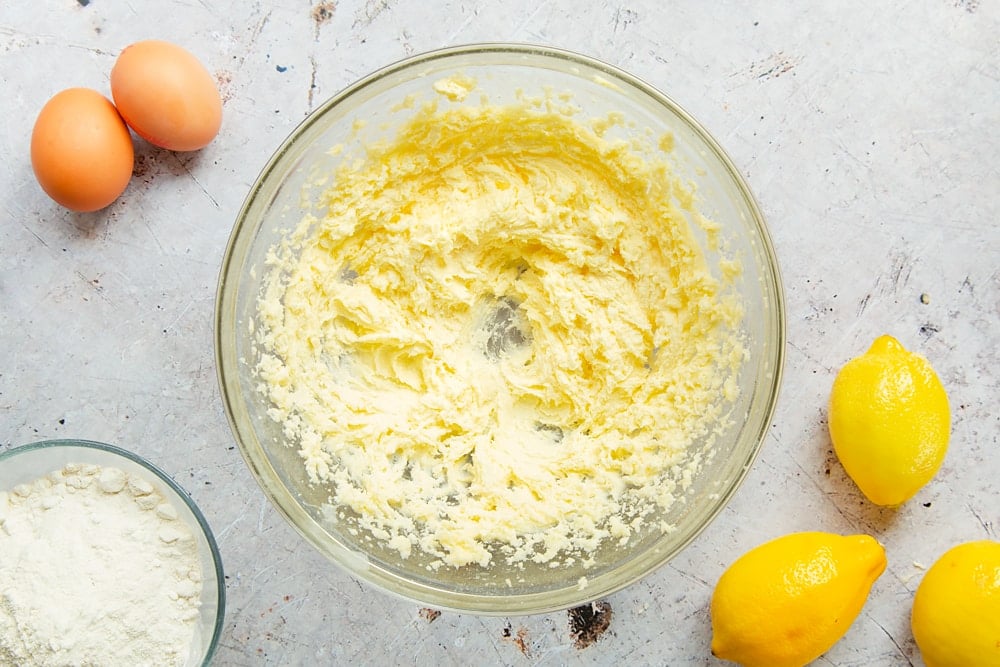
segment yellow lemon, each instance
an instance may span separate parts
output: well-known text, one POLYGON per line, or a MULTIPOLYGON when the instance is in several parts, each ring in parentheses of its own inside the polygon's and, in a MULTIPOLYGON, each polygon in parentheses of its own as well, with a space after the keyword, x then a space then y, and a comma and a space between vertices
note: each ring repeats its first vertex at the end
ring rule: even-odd
POLYGON ((843 636, 864 605, 872 585, 886 567, 885 550, 875 539, 867 535, 844 536, 822 532, 804 532, 789 534, 758 546, 737 559, 723 574, 716 585, 711 602, 712 652, 715 656, 751 667, 800 667, 819 657, 843 636))
POLYGON ((985 540, 961 544, 952 548, 940 557, 925 574, 915 594, 911 618, 912 631, 927 667, 1000 667, 1000 542, 985 540))
POLYGON ((847 473, 866 496, 877 505, 896 506, 910 498, 934 476, 942 464, 947 449, 950 431, 950 412, 946 393, 936 373, 924 357, 908 351, 893 337, 884 335, 876 339, 866 353, 849 361, 840 371, 834 380, 829 407, 829 431, 837 455, 847 473))

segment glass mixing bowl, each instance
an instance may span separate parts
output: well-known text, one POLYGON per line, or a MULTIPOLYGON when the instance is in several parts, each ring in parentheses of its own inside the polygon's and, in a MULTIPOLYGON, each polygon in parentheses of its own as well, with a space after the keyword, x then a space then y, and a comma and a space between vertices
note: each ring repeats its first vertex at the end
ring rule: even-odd
POLYGON ((450 48, 419 55, 389 66, 357 82, 319 107, 294 131, 271 158, 252 187, 235 223, 221 270, 216 309, 216 350, 220 385, 228 417, 243 456, 267 496, 294 527, 321 552, 355 576, 405 598, 438 608, 486 614, 529 614, 567 608, 591 601, 623 588, 668 561, 695 538, 728 502, 755 459, 775 406, 783 361, 784 307, 778 268, 763 218, 744 180, 715 140, 677 104, 641 80, 614 67, 574 53, 530 45, 488 44, 450 48), (676 503, 659 517, 674 529, 647 531, 624 545, 605 543, 594 552, 589 565, 580 561, 555 567, 531 563, 515 573, 501 561, 485 567, 429 568, 427 560, 416 555, 407 558, 337 521, 327 502, 329 489, 311 483, 295 446, 284 438, 281 426, 268 416, 269 402, 256 388, 255 368, 260 354, 254 342, 258 300, 267 271, 266 258, 269 249, 309 214, 322 216, 321 187, 314 186, 360 143, 389 138, 427 99, 436 98, 449 105, 480 104, 484 93, 492 104, 510 103, 535 95, 575 105, 577 118, 604 118, 617 113, 626 119, 607 131, 618 138, 672 137, 663 148, 675 172, 695 187, 698 211, 718 225, 714 235, 695 230, 714 274, 722 271, 721 262, 734 259, 742 269, 729 287, 745 309, 740 333, 748 354, 740 372, 736 397, 726 405, 729 422, 716 442, 692 443, 691 450, 702 453, 702 464, 676 503), (459 89, 445 99, 432 90, 434 83, 450 76, 450 81, 476 80, 476 89, 466 95, 459 89))
POLYGON ((87 440, 64 439, 38 442, 17 447, 0 453, 0 491, 10 491, 20 484, 26 484, 60 470, 68 464, 88 464, 119 469, 128 474, 136 475, 152 484, 161 497, 177 510, 177 519, 187 526, 194 538, 199 556, 202 586, 198 620, 186 665, 205 667, 210 664, 217 647, 225 616, 225 588, 221 556, 209 525, 194 501, 171 477, 147 460, 132 452, 112 445, 87 440))

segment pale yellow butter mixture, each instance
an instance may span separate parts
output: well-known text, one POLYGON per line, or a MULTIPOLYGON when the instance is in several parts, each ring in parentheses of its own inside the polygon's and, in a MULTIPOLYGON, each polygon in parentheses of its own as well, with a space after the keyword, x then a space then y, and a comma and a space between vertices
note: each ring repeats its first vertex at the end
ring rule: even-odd
POLYGON ((690 192, 663 161, 642 157, 630 143, 603 139, 603 131, 617 119, 588 124, 542 105, 427 105, 396 136, 339 166, 323 196, 324 216, 307 218, 269 257, 269 280, 259 302, 261 391, 271 400, 271 415, 295 444, 314 483, 328 486, 333 504, 350 509, 357 523, 405 557, 419 549, 445 565, 488 564, 500 553, 507 562, 550 562, 561 554, 588 553, 604 540, 626 540, 674 501, 676 492, 698 462, 688 447, 709 437, 722 416, 722 399, 736 391, 736 376, 745 353, 736 336, 741 310, 711 274, 687 219, 697 217, 690 192))

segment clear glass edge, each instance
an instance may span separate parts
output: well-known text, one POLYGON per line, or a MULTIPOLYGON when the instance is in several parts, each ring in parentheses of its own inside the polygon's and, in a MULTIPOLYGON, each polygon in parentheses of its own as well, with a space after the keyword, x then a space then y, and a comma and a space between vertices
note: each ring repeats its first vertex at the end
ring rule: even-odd
POLYGON ((762 213, 746 181, 714 137, 679 104, 647 82, 615 66, 569 50, 526 43, 477 43, 437 49, 398 60, 351 84, 321 104, 289 134, 262 169, 238 213, 220 268, 216 302, 215 337, 217 378, 228 420, 242 455, 259 486, 278 511, 308 543, 349 572, 397 598, 453 612, 498 616, 555 612, 597 600, 624 589, 658 569, 687 547, 710 525, 739 489, 761 450, 777 404, 783 372, 786 338, 784 292, 776 255, 762 213), (239 275, 232 272, 234 260, 245 261, 249 235, 243 233, 269 175, 278 167, 301 136, 323 117, 324 113, 356 92, 402 70, 451 56, 499 53, 554 58, 598 70, 636 89, 670 109, 698 135, 721 162, 736 183, 754 223, 767 268, 767 297, 775 302, 766 334, 773 336, 772 373, 769 402, 760 410, 754 441, 737 476, 732 479, 700 523, 680 543, 657 557, 652 565, 629 563, 625 570, 603 575, 582 591, 576 587, 532 594, 487 596, 451 591, 414 583, 366 562, 360 567, 350 548, 335 541, 336 549, 315 539, 304 526, 315 523, 281 484, 254 433, 246 433, 236 416, 245 413, 233 400, 239 393, 238 387, 230 387, 225 371, 238 365, 234 345, 230 345, 227 356, 223 341, 233 340, 235 317, 222 317, 228 309, 235 315, 235 287, 226 288, 239 275))

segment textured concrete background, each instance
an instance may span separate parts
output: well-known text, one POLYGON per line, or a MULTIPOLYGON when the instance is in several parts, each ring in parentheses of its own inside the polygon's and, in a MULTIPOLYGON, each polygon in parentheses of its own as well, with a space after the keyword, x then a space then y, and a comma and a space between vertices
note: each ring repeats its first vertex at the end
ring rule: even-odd
POLYGON ((742 552, 771 537, 802 529, 874 533, 887 547, 890 564, 850 633, 818 662, 836 665, 922 664, 908 626, 910 600, 925 567, 955 542, 1000 537, 1000 369, 1000 3, 993 0, 926 0, 807 2, 505 0, 501 2, 394 0, 339 2, 217 0, 2 0, 0 12, 0 449, 48 438, 81 437, 116 443, 149 457, 189 489, 217 533, 227 573, 228 609, 217 665, 373 664, 712 665, 707 604, 717 576, 742 552), (608 630, 588 648, 574 647, 566 613, 506 619, 432 613, 356 582, 320 557, 268 505, 237 451, 219 401, 212 345, 214 293, 223 249, 241 201, 269 155, 313 107, 355 79, 406 55, 451 44, 500 40, 537 42, 573 49, 623 67, 665 91, 708 127, 746 175, 770 224, 785 279, 789 343, 784 385, 775 420, 757 464, 731 504, 686 552, 644 580, 605 600, 613 612, 608 630), (120 48, 145 37, 173 40, 195 52, 217 78, 226 103, 219 137, 202 152, 178 155, 137 143, 136 175, 124 196, 100 214, 71 214, 46 199, 30 173, 29 136, 37 110, 59 89, 85 85, 109 94, 108 75, 120 48), (837 464, 826 433, 825 404, 836 369, 885 331, 930 358, 952 398, 954 422, 951 450, 938 477, 898 511, 879 509, 866 502, 837 464))

